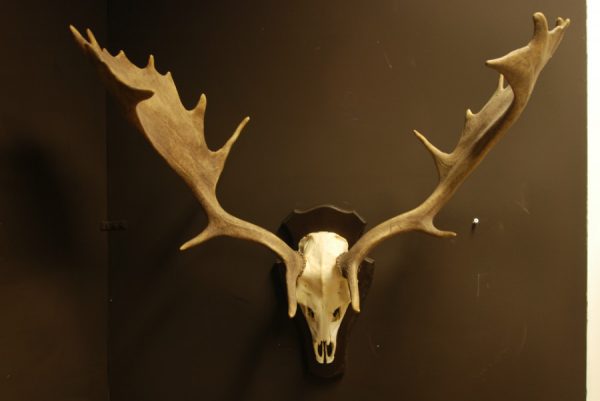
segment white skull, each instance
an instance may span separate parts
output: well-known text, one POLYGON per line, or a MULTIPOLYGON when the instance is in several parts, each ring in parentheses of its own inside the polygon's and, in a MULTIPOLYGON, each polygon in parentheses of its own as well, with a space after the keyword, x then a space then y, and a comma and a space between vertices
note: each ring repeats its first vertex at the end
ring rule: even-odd
POLYGON ((299 252, 303 254, 306 263, 304 271, 298 280, 296 290, 298 302, 310 329, 312 337, 315 357, 318 363, 332 363, 335 357, 337 333, 351 300, 347 281, 336 264, 337 257, 348 250, 348 243, 343 237, 331 232, 314 232, 305 236, 299 243, 299 252))

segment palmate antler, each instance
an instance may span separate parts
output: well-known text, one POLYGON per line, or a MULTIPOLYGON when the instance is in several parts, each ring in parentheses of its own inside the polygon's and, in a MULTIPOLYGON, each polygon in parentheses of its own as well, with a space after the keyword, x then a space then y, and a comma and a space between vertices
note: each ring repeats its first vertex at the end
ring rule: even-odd
MULTIPOLYGON (((188 183, 208 215, 208 224, 203 232, 183 245, 180 249, 187 249, 214 237, 224 235, 253 241, 264 245, 278 254, 286 265, 286 281, 288 296, 288 313, 292 318, 297 310, 296 283, 304 268, 304 258, 271 232, 235 217, 223 210, 216 197, 216 186, 229 151, 248 121, 244 119, 224 146, 215 152, 207 147, 204 135, 204 117, 206 106, 206 99, 203 94, 194 110, 186 110, 181 102, 170 73, 162 75, 156 71, 152 55, 146 68, 139 68, 130 62, 122 51, 115 57, 99 45, 91 32, 87 31, 88 39, 84 38, 75 28, 71 27, 75 39, 88 55, 97 63, 108 84, 125 106, 131 119, 173 169, 188 183)), ((420 205, 409 211, 385 221, 364 234, 349 251, 339 256, 337 263, 349 282, 352 306, 356 312, 360 310, 357 274, 360 264, 377 245, 387 238, 408 231, 420 231, 440 237, 451 237, 456 233, 438 230, 433 223, 434 218, 468 176, 520 115, 527 103, 539 74, 558 46, 570 20, 558 18, 556 27, 550 32, 544 14, 535 13, 534 18, 534 34, 530 44, 486 64, 501 73, 498 87, 486 105, 476 115, 467 109, 464 129, 457 145, 450 154, 439 150, 417 131, 414 132, 433 156, 439 175, 439 183, 430 196, 420 205), (503 86, 505 77, 510 86, 503 86)))
POLYGON ((71 25, 71 30, 77 42, 83 49, 98 65, 109 86, 124 105, 130 118, 172 168, 186 181, 203 207, 208 217, 208 225, 201 233, 181 246, 182 250, 195 246, 211 238, 219 236, 228 236, 257 242, 269 248, 279 255, 286 266, 286 280, 288 295, 288 313, 292 318, 297 310, 296 291, 296 282, 304 267, 304 258, 274 234, 262 228, 231 215, 222 208, 216 197, 216 187, 227 157, 232 146, 249 120, 247 117, 240 123, 232 136, 220 150, 213 151, 208 148, 204 136, 204 118, 206 107, 206 97, 202 94, 196 107, 192 110, 187 110, 182 104, 170 73, 161 74, 155 69, 153 56, 149 57, 148 65, 144 68, 139 68, 130 62, 122 51, 116 56, 112 56, 106 49, 102 49, 91 32, 87 31, 87 40, 71 25))
POLYGON ((534 25, 533 39, 526 46, 497 59, 488 61, 486 65, 501 73, 497 89, 482 110, 475 114, 467 109, 465 124, 457 146, 451 153, 445 153, 439 150, 417 131, 413 131, 432 155, 439 174, 439 183, 432 193, 422 204, 411 210, 381 223, 363 235, 348 252, 340 256, 337 263, 349 282, 353 309, 358 312, 360 308, 357 274, 360 264, 376 246, 384 240, 401 233, 411 231, 420 231, 439 237, 454 237, 456 233, 438 230, 433 222, 436 215, 449 200, 462 183, 518 118, 527 104, 538 76, 559 45, 566 27, 570 24, 569 19, 558 18, 554 29, 549 32, 547 20, 541 12, 533 15, 534 25), (504 77, 510 86, 504 86, 504 77))

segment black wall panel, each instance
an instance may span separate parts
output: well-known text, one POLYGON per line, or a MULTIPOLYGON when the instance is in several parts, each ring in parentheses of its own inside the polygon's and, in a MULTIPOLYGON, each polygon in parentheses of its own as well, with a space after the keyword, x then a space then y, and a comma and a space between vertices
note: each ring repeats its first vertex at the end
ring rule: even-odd
POLYGON ((222 238, 181 254, 177 247, 202 229, 206 218, 189 190, 113 106, 109 113, 109 206, 112 217, 129 221, 129 230, 111 235, 110 372, 114 400, 310 399, 445 400, 584 400, 585 384, 585 90, 584 3, 559 1, 460 2, 390 1, 256 2, 119 1, 110 3, 110 50, 124 49, 138 65, 145 65, 149 53, 155 54, 158 71, 171 70, 185 105, 192 108, 201 92, 208 94, 207 141, 214 148, 222 145, 244 115, 252 120, 232 152, 218 190, 225 209, 274 231, 290 210, 328 203, 358 210, 371 225, 421 202, 435 185, 436 173, 429 156, 410 132, 416 127, 443 149, 450 150, 457 140, 467 106, 477 111, 492 93, 498 77, 482 63, 528 43, 532 30, 531 15, 539 9, 553 22, 558 15, 574 20, 559 51, 543 73, 528 109, 507 137, 498 145, 439 216, 439 226, 458 231, 456 240, 441 240, 414 233, 390 240, 373 253, 377 265, 373 288, 352 336, 346 375, 337 382, 323 383, 305 375, 295 328, 276 297, 269 273, 274 256, 256 245, 222 238), (471 220, 477 216, 482 223, 471 233, 471 220))

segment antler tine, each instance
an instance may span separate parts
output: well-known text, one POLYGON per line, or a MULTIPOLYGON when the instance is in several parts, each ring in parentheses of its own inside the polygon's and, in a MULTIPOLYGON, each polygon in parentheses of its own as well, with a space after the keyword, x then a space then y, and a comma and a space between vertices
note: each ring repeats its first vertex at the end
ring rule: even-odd
POLYGON ((472 171, 477 167, 484 157, 519 117, 528 102, 538 76, 561 42, 565 30, 570 23, 569 19, 558 18, 555 28, 549 31, 547 21, 544 15, 538 12, 533 15, 534 27, 533 39, 526 46, 513 51, 498 59, 487 61, 486 65, 500 72, 498 87, 483 108, 476 115, 467 109, 464 128, 457 145, 451 153, 444 153, 431 144, 422 134, 415 130, 415 134, 432 156, 438 170, 439 182, 433 192, 422 204, 411 210, 381 223, 362 236, 349 251, 338 258, 338 264, 349 281, 353 309, 358 312, 360 308, 357 274, 360 264, 373 248, 387 238, 408 231, 422 231, 428 234, 440 237, 453 237, 455 233, 437 229, 433 222, 434 218, 472 171), (504 86, 504 77, 510 86, 504 86))
POLYGON ((105 49, 101 48, 91 31, 87 31, 88 39, 84 38, 72 25, 70 28, 77 42, 83 49, 97 64, 108 85, 125 106, 128 115, 157 151, 167 162, 188 184, 201 204, 208 217, 207 227, 197 236, 181 246, 182 251, 217 236, 228 236, 252 241, 268 247, 280 256, 286 266, 286 280, 288 296, 288 315, 293 318, 297 310, 296 283, 304 268, 304 260, 301 255, 272 233, 260 227, 231 215, 222 208, 216 197, 216 187, 230 150, 249 120, 248 116, 244 118, 224 146, 216 151, 209 150, 204 135, 204 118, 206 110, 206 97, 202 94, 194 110, 187 110, 182 104, 170 73, 159 74, 154 67, 154 57, 150 56, 146 67, 140 68, 130 62, 122 51, 114 57, 105 49))

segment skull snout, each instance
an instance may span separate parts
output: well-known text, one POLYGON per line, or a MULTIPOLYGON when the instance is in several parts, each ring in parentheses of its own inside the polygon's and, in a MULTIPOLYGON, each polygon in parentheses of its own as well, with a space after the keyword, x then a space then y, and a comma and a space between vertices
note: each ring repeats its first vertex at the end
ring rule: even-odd
POLYGON ((323 364, 328 364, 333 362, 335 355, 336 346, 335 342, 327 341, 317 341, 313 343, 315 356, 318 363, 323 364))

